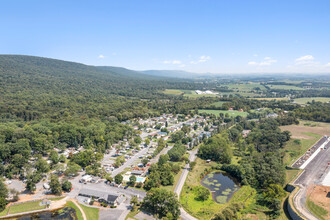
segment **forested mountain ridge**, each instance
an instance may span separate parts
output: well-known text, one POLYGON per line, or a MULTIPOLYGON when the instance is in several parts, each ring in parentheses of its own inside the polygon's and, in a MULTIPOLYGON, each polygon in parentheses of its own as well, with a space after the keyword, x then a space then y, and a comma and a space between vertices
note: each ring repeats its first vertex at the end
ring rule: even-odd
POLYGON ((140 73, 122 68, 114 67, 100 67, 92 66, 71 62, 39 57, 16 55, 0 55, 0 119, 7 121, 12 120, 22 119, 26 121, 44 118, 52 118, 55 120, 59 120, 66 111, 72 116, 80 117, 83 116, 104 118, 105 117, 115 116, 120 120, 125 120, 129 118, 142 116, 146 114, 159 112, 171 108, 173 112, 180 111, 188 108, 177 101, 182 102, 181 97, 171 97, 170 102, 167 96, 159 91, 169 88, 179 88, 194 89, 196 85, 192 83, 166 78, 160 78, 144 75, 140 73))
MULTIPOLYGON (((7 85, 16 84, 15 87, 19 86, 27 86, 49 91, 53 90, 57 93, 66 92, 81 94, 81 92, 92 92, 89 90, 94 90, 98 92, 133 96, 129 91, 130 87, 148 89, 154 89, 151 82, 159 79, 133 71, 112 67, 100 68, 77 63, 53 59, 29 56, 15 55, 0 55, 0 65, 1 87, 5 82, 7 85)), ((140 94, 135 92, 134 95, 140 94)), ((155 84, 159 86, 159 83, 155 84)))

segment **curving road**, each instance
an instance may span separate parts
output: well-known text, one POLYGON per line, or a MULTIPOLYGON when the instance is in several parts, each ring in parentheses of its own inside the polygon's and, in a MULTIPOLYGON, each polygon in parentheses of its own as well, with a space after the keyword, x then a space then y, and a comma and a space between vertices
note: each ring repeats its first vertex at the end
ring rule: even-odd
MULTIPOLYGON (((174 192, 175 193, 180 197, 180 194, 184 185, 186 179, 189 172, 189 164, 186 164, 184 169, 181 175, 177 185, 176 186, 174 192)), ((196 218, 192 216, 188 213, 182 208, 180 208, 181 213, 180 217, 184 220, 197 220, 196 218)), ((196 155, 198 151, 198 148, 196 148, 196 149, 190 152, 189 161, 193 162, 196 158, 196 155)))
POLYGON ((293 199, 294 204, 297 210, 305 217, 310 220, 318 220, 306 207, 307 193, 308 188, 314 184, 320 184, 320 181, 322 178, 324 174, 325 176, 327 167, 330 162, 330 142, 326 145, 326 149, 321 150, 314 158, 305 168, 302 174, 295 180, 294 185, 300 186, 300 189, 293 199))

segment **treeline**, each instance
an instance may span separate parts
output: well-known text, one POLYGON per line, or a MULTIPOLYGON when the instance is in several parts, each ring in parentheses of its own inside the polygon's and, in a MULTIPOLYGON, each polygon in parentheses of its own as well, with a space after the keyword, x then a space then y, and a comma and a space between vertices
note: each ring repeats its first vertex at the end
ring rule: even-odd
POLYGON ((330 103, 324 103, 312 101, 309 105, 294 110, 294 112, 298 118, 315 121, 326 122, 330 123, 330 103))

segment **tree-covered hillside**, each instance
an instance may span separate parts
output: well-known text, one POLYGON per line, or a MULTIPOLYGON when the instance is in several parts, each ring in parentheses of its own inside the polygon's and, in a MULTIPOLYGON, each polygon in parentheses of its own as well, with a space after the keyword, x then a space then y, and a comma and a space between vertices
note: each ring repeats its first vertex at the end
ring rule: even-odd
POLYGON ((72 116, 80 117, 83 116, 103 118, 114 116, 120 120, 124 120, 135 117, 148 116, 148 114, 155 114, 170 110, 174 113, 178 113, 197 105, 193 103, 183 100, 182 97, 169 97, 159 91, 169 88, 180 88, 193 89, 196 85, 189 82, 178 81, 168 78, 160 78, 149 76, 133 71, 122 68, 112 67, 98 67, 52 59, 38 57, 15 55, 0 55, 0 118, 4 121, 15 121, 19 119, 27 121, 43 118, 51 118, 58 121, 65 112, 72 116), (193 105, 188 107, 185 105, 193 105))

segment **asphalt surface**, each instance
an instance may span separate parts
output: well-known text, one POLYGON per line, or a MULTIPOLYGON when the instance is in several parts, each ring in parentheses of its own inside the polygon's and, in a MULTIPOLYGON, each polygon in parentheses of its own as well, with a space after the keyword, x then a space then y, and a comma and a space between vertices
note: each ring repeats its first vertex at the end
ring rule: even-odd
MULTIPOLYGON (((184 169, 182 173, 174 191, 174 193, 178 195, 178 199, 179 197, 186 179, 189 172, 189 164, 186 164, 184 169)), ((182 208, 180 208, 181 213, 180 217, 184 220, 197 220, 196 218, 192 216, 188 213, 182 208)), ((196 158, 196 155, 198 151, 198 148, 196 148, 196 149, 191 152, 190 151, 189 161, 193 162, 196 158)))
POLYGON ((295 206, 299 211, 302 215, 311 220, 318 219, 305 207, 307 196, 307 190, 310 185, 316 184, 320 184, 321 181, 324 175, 326 175, 326 170, 330 161, 330 141, 326 146, 327 149, 321 150, 309 164, 305 168, 302 174, 295 180, 294 184, 301 188, 299 192, 295 196, 293 199, 295 206))

